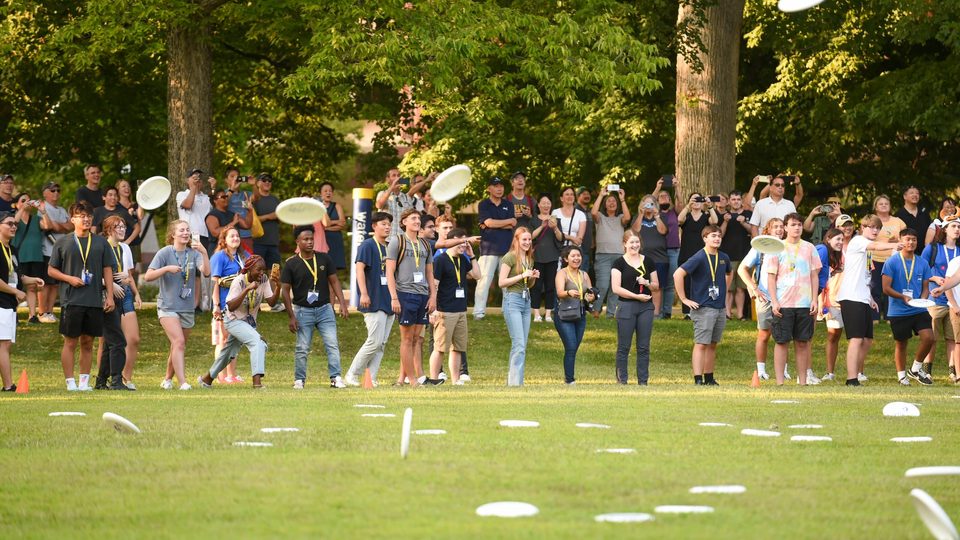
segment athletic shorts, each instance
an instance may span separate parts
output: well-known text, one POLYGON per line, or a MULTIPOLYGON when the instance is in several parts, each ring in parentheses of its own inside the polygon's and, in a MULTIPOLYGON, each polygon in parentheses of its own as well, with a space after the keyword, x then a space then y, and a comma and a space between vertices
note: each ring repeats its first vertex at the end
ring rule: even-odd
POLYGON ((840 307, 829 307, 827 316, 825 318, 826 325, 828 329, 843 329, 844 327, 842 314, 840 307))
POLYGON ((104 313, 102 307, 71 306, 67 305, 61 309, 61 317, 59 323, 59 331, 63 336, 71 338, 77 338, 83 335, 95 337, 100 337, 103 335, 104 313))
POLYGON ((913 315, 895 317, 888 317, 889 324, 895 341, 908 341, 912 336, 919 335, 919 331, 932 329, 932 320, 928 312, 923 312, 913 315))
POLYGON ((457 312, 455 313, 440 313, 434 329, 434 349, 439 351, 445 353, 451 350, 462 352, 466 350, 468 338, 467 321, 467 317, 466 312, 457 312))
POLYGON ((874 332, 873 315, 874 311, 869 304, 855 301, 843 300, 838 303, 840 303, 842 316, 847 339, 864 338, 873 340, 874 332))
POLYGON ((756 310, 757 320, 757 326, 758 330, 771 330, 773 322, 772 305, 768 302, 759 297, 757 297, 754 302, 756 310))
POLYGON ((48 271, 50 256, 43 256, 44 262, 43 274, 42 278, 44 279, 45 286, 58 286, 61 282, 49 276, 48 271))
POLYGON ((399 318, 399 324, 403 326, 422 325, 427 324, 428 320, 426 307, 429 299, 427 295, 398 291, 398 297, 401 307, 401 312, 399 318))
POLYGON ((48 277, 47 272, 47 264, 40 262, 25 262, 18 264, 18 269, 20 276, 26 276, 43 279, 46 285, 48 277))
POLYGON ((740 260, 736 260, 731 262, 731 267, 733 278, 730 289, 729 288, 728 292, 734 292, 738 289, 748 289, 747 285, 739 274, 738 271, 739 266, 744 262, 740 260))
POLYGON ((175 312, 165 311, 158 308, 158 318, 178 318, 182 329, 192 329, 195 325, 195 311, 185 312, 175 312))
POLYGON ((775 342, 779 344, 784 344, 793 341, 806 342, 812 340, 814 332, 814 316, 810 314, 810 308, 780 308, 781 317, 773 316, 772 333, 775 342))
POLYGON ((10 341, 14 343, 16 342, 17 309, 0 309, 0 341, 10 341))
POLYGON ((949 341, 954 341, 956 335, 952 326, 949 321, 949 316, 950 310, 948 306, 942 306, 939 305, 927 308, 932 320, 932 327, 934 334, 936 340, 945 339, 949 341))
POLYGON ((694 325, 694 340, 695 344, 705 344, 720 343, 726 323, 726 315, 724 309, 705 307, 700 308, 689 312, 694 325))

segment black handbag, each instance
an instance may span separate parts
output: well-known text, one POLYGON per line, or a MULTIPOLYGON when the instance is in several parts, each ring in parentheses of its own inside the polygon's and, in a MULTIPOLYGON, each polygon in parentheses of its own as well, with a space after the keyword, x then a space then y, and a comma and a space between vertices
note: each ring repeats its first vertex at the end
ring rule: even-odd
POLYGON ((583 315, 583 309, 581 299, 569 297, 562 299, 558 299, 557 308, 557 316, 561 321, 572 322, 579 321, 583 315))

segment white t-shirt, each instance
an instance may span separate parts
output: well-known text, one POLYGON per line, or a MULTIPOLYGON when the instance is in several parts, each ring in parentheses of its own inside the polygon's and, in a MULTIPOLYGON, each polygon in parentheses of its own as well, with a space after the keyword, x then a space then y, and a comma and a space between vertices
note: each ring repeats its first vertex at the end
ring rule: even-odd
POLYGON ((122 271, 128 272, 134 268, 134 262, 131 249, 126 243, 120 242, 119 244, 122 254, 122 271))
POLYGON ((204 220, 211 210, 211 204, 208 196, 204 192, 199 192, 195 195, 192 208, 188 209, 183 208, 182 204, 189 194, 189 190, 185 190, 177 193, 176 200, 179 219, 187 221, 190 227, 191 233, 198 233, 204 237, 210 236, 204 220))
MULTIPOLYGON (((960 268, 960 257, 954 257, 948 264, 947 269, 945 275, 945 279, 952 277, 960 268)), ((955 286, 952 290, 955 299, 960 300, 960 292, 957 291, 955 286)), ((931 281, 930 286, 931 288, 936 285, 931 281)))
MULTIPOLYGON (((551 215, 557 218, 561 231, 563 235, 577 236, 581 227, 587 220, 586 216, 582 211, 575 209, 572 218, 568 218, 563 215, 561 209, 554 209, 551 215)), ((571 243, 566 239, 563 244, 565 247, 571 243)))
POLYGON ((867 246, 872 242, 863 236, 857 235, 850 240, 844 256, 844 270, 837 297, 837 301, 853 301, 870 304, 871 300, 870 287, 870 280, 871 274, 868 265, 867 246))
POLYGON ((753 209, 753 212, 749 222, 752 225, 757 226, 761 231, 769 220, 775 218, 783 219, 787 215, 797 211, 793 202, 783 197, 779 202, 773 201, 769 196, 757 202, 753 209))

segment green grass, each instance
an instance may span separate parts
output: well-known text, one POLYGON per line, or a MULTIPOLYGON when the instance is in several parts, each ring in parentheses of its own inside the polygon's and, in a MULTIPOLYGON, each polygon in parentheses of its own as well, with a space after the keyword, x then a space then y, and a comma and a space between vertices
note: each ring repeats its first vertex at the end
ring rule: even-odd
MULTIPOLYGON (((960 492, 953 477, 905 480, 902 473, 911 466, 956 464, 960 437, 954 426, 960 406, 940 364, 936 387, 895 386, 888 326, 878 327, 877 345, 868 362, 869 386, 854 390, 830 383, 817 387, 749 388, 754 332, 749 323, 730 323, 718 355, 719 388, 693 388, 689 371, 691 327, 683 321, 656 322, 650 387, 613 385, 614 323, 591 320, 577 366, 578 387, 562 386, 561 344, 551 324, 532 324, 525 388, 504 388, 509 340, 501 317, 470 323, 472 384, 414 390, 389 387, 397 368, 397 331, 391 339, 377 390, 326 388, 326 363, 318 340, 311 361, 307 391, 291 390, 293 342, 284 314, 264 314, 260 321, 270 344, 265 392, 230 386, 184 393, 159 390, 167 344, 152 312, 141 312, 143 347, 135 378, 141 390, 130 394, 66 394, 58 359, 60 341, 52 325, 20 325, 13 371, 30 370, 31 394, 0 398, 0 535, 4 537, 106 537, 549 538, 664 537, 703 538, 927 538, 907 496, 917 486, 931 493, 954 518, 960 518, 960 492), (652 524, 594 524, 595 514, 620 511, 652 512, 660 504, 706 504, 716 507, 714 515, 659 515, 652 524), (475 517, 475 507, 496 500, 523 500, 539 506, 539 517, 513 520, 475 517), (409 458, 399 457, 400 418, 405 407, 414 409, 414 429, 447 429, 445 436, 414 436, 409 458), (99 417, 105 411, 120 413, 144 429, 141 436, 120 435, 104 427, 99 417), (893 399, 922 403, 920 418, 883 418, 881 407, 893 399), (743 495, 690 495, 692 485, 745 484, 743 495), (383 404, 396 418, 362 418, 356 403, 383 404), (744 437, 739 430, 776 425, 785 433, 778 439, 744 437), (540 429, 503 429, 497 422, 508 417, 541 421, 540 429), (789 434, 832 435, 833 443, 791 443, 789 434), (890 437, 930 434, 933 443, 897 444, 890 437), (300 433, 261 434, 260 427, 299 426, 300 433), (234 448, 233 441, 272 441, 273 448, 234 448), (60 410, 85 411, 84 418, 48 418, 47 413, 60 410), (597 454, 597 448, 635 447, 634 455, 597 454), (578 430, 576 422, 606 422, 611 430, 578 430), (789 430, 788 424, 823 423, 823 430, 789 430), (700 428, 702 421, 729 422, 732 428, 700 428), (796 399, 800 404, 770 404, 771 399, 796 399)), ((203 316, 189 344, 188 369, 191 381, 210 364, 209 319, 203 316)), ((339 327, 345 367, 366 335, 360 317, 353 315, 339 327)), ((822 327, 818 327, 814 367, 823 371, 822 327)))

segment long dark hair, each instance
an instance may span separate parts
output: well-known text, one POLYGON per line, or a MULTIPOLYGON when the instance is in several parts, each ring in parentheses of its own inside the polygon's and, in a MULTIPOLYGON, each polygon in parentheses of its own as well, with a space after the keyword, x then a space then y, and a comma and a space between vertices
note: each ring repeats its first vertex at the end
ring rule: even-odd
POLYGON ((829 267, 835 272, 843 272, 843 255, 842 250, 833 250, 829 244, 829 240, 839 235, 843 234, 842 230, 837 228, 831 228, 824 234, 823 243, 827 249, 829 267))

